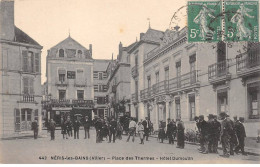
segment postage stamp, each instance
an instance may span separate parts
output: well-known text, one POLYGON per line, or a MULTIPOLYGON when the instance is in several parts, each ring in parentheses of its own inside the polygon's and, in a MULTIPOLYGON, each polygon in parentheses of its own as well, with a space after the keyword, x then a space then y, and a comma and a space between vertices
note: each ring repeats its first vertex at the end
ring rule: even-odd
POLYGON ((209 1, 211 2, 203 1, 189 1, 188 4, 188 41, 191 42, 204 42, 209 41, 213 42, 220 41, 221 37, 218 35, 221 30, 221 28, 222 24, 220 14, 221 16, 221 1, 209 1))
POLYGON ((225 3, 224 1, 225 17, 225 41, 249 41, 258 42, 259 40, 259 34, 258 13, 258 1, 226 1, 225 3))

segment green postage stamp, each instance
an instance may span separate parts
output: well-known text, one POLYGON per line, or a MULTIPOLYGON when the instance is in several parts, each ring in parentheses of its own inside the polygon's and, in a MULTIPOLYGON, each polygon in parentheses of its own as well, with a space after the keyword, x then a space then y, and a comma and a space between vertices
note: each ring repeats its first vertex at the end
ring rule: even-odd
POLYGON ((221 34, 222 27, 221 14, 221 1, 189 1, 188 4, 188 41, 191 42, 205 42, 209 41, 213 42, 220 41, 222 37, 218 34, 221 34))
POLYGON ((233 1, 225 0, 220 1, 188 1, 188 42, 210 42, 225 41, 229 42, 246 41, 259 42, 259 23, 258 16, 259 4, 257 0, 253 1, 233 1))
POLYGON ((225 40, 228 41, 249 41, 258 42, 259 35, 258 14, 258 1, 226 1, 224 2, 225 12, 225 40))

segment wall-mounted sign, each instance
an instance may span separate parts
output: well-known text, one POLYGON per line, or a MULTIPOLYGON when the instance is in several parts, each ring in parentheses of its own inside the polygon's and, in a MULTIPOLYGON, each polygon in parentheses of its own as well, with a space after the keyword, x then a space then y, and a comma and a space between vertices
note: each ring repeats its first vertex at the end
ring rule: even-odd
POLYGON ((75 79, 76 78, 76 74, 75 71, 67 71, 67 78, 70 79, 75 79))

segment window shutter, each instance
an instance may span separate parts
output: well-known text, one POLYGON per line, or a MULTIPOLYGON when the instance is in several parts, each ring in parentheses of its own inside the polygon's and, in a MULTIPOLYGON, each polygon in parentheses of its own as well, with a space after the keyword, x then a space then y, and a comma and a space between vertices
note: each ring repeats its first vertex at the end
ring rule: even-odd
POLYGON ((29 78, 23 78, 23 82, 24 86, 23 84, 24 89, 23 93, 25 94, 29 94, 29 78))
POLYGON ((31 60, 31 72, 35 72, 34 59, 34 55, 31 51, 31 58, 30 56, 31 60))
POLYGON ((28 70, 28 52, 26 51, 22 51, 23 61, 23 71, 27 72, 28 70))
POLYGON ((39 53, 35 53, 35 72, 40 72, 40 66, 39 53))

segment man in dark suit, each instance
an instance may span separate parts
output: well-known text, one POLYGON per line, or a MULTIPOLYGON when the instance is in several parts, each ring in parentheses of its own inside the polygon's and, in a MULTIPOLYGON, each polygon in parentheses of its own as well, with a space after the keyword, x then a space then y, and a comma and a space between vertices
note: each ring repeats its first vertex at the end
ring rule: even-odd
POLYGON ((235 149, 236 154, 238 154, 238 152, 241 148, 242 155, 247 155, 244 150, 245 143, 244 142, 246 135, 245 128, 243 124, 244 120, 244 118, 243 117, 239 117, 239 122, 238 120, 235 124, 235 129, 238 139, 238 143, 239 143, 237 147, 235 149))
POLYGON ((208 125, 208 152, 211 153, 213 152, 214 141, 215 137, 214 117, 213 114, 209 114, 208 117, 208 123, 207 121, 208 125))
POLYGON ((52 119, 51 118, 49 125, 49 130, 51 134, 51 140, 55 140, 55 136, 56 124, 54 120, 52 119))
POLYGON ((213 153, 218 153, 217 149, 218 147, 218 142, 220 138, 221 126, 220 122, 218 121, 217 120, 217 115, 212 116, 214 117, 214 125, 213 123, 214 129, 213 127, 214 131, 214 136, 213 141, 214 139, 213 144, 213 153))
POLYGON ((102 141, 102 137, 101 133, 102 127, 102 125, 103 127, 102 122, 100 118, 97 118, 95 122, 96 136, 96 143, 101 143, 102 141))
POLYGON ((117 127, 117 123, 113 117, 112 119, 109 123, 109 143, 111 143, 111 139, 113 136, 113 143, 115 143, 115 135, 117 127))
POLYGON ((86 116, 84 121, 84 125, 85 137, 84 139, 90 138, 90 133, 89 132, 91 123, 88 117, 89 116, 86 116))
POLYGON ((79 139, 79 129, 81 125, 80 121, 77 119, 76 119, 73 125, 74 129, 74 139, 77 139, 75 138, 79 139))
POLYGON ((37 139, 38 135, 38 125, 37 120, 36 120, 32 122, 32 126, 31 126, 34 133, 34 139, 37 139))
POLYGON ((204 116, 202 115, 200 115, 199 118, 200 122, 201 136, 202 144, 203 146, 201 151, 200 152, 200 153, 207 154, 208 154, 208 140, 209 142, 208 137, 208 132, 209 134, 208 130, 208 126, 209 126, 207 122, 204 120, 204 116))
POLYGON ((232 123, 230 119, 227 119, 227 114, 225 112, 221 112, 219 116, 222 121, 221 124, 221 132, 220 136, 223 150, 223 155, 219 155, 225 157, 225 158, 229 158, 230 154, 230 141, 231 137, 230 133, 231 134, 233 130, 232 123))
POLYGON ((146 136, 146 141, 148 141, 149 133, 149 121, 147 116, 143 122, 142 120, 142 124, 144 127, 144 136, 146 136))

